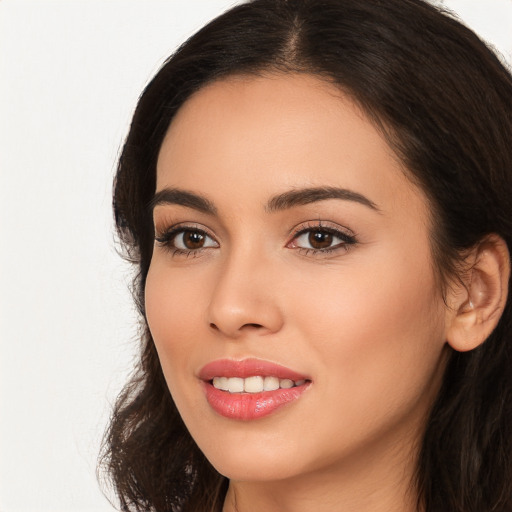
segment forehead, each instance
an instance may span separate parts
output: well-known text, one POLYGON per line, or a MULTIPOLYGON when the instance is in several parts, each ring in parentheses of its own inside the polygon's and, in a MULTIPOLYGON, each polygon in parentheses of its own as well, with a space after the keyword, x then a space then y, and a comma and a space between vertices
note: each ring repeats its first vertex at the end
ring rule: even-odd
POLYGON ((376 204, 383 203, 384 211, 399 206, 425 212, 427 198, 405 176, 403 166, 379 132, 353 100, 333 85, 317 77, 304 74, 232 77, 208 85, 197 92, 181 107, 171 124, 162 145, 157 166, 157 190, 167 187, 177 187, 198 190, 212 199, 231 200, 234 187, 244 197, 257 197, 260 202, 270 195, 292 188, 318 186, 332 186, 353 189, 367 196, 376 204))

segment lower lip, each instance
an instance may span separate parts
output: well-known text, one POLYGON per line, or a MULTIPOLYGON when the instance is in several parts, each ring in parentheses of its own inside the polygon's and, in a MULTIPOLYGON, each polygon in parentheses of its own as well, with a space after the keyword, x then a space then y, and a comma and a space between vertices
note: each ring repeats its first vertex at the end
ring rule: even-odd
POLYGON ((309 386, 309 382, 302 385, 286 389, 280 389, 256 393, 232 393, 215 388, 210 382, 205 382, 205 390, 207 401, 214 411, 227 418, 246 421, 258 419, 267 416, 271 414, 283 406, 299 399, 309 386))

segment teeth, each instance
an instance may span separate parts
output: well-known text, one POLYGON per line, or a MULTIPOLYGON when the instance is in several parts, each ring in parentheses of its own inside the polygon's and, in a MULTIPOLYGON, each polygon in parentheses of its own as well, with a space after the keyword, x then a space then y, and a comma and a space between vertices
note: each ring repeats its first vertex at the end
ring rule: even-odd
POLYGON ((228 386, 228 379, 225 377, 216 377, 217 381, 217 383, 214 382, 215 387, 216 387, 219 389, 226 391, 228 391, 229 387, 228 386))
POLYGON ((231 393, 239 393, 244 391, 244 379, 234 377, 236 378, 228 378, 227 381, 228 387, 228 391, 231 393))
POLYGON ((252 376, 245 379, 236 377, 213 377, 213 386, 218 389, 232 393, 240 393, 244 392, 249 393, 258 393, 264 391, 269 391, 276 390, 280 388, 287 389, 305 384, 305 380, 294 381, 289 379, 278 379, 277 377, 269 376, 264 377, 260 376, 252 376))
POLYGON ((264 389, 265 391, 269 391, 279 389, 279 380, 277 377, 267 376, 264 380, 264 389))
POLYGON ((288 389, 294 386, 294 382, 292 380, 288 379, 282 379, 284 380, 280 380, 280 387, 286 389, 288 389))
POLYGON ((263 377, 259 376, 252 376, 254 377, 249 377, 245 379, 244 386, 244 391, 248 393, 253 393, 262 392, 264 388, 264 381, 263 377))

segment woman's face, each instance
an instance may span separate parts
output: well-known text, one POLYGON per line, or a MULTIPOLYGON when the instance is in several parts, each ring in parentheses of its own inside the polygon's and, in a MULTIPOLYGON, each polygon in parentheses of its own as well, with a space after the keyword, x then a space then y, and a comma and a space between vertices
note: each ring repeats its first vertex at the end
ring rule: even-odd
POLYGON ((276 75, 222 80, 205 87, 185 103, 173 121, 163 143, 157 164, 157 194, 154 201, 155 245, 146 285, 147 317, 169 389, 189 431, 205 455, 221 473, 233 479, 268 481, 339 468, 340 472, 372 460, 409 459, 439 385, 446 354, 444 348, 448 317, 434 269, 429 242, 430 225, 426 197, 405 177, 403 169, 379 133, 355 105, 332 86, 310 75, 276 75))

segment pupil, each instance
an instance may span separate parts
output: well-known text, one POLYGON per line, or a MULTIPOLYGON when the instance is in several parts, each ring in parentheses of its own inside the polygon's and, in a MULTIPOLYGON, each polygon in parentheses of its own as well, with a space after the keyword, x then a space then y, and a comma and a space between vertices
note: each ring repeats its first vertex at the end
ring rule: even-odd
POLYGON ((184 238, 184 242, 185 246, 189 249, 195 249, 200 248, 203 246, 204 242, 204 237, 201 233, 189 231, 190 232, 186 232, 184 238))
POLYGON ((320 231, 314 231, 309 234, 309 242, 312 247, 316 249, 322 249, 331 246, 333 237, 331 233, 320 231))

